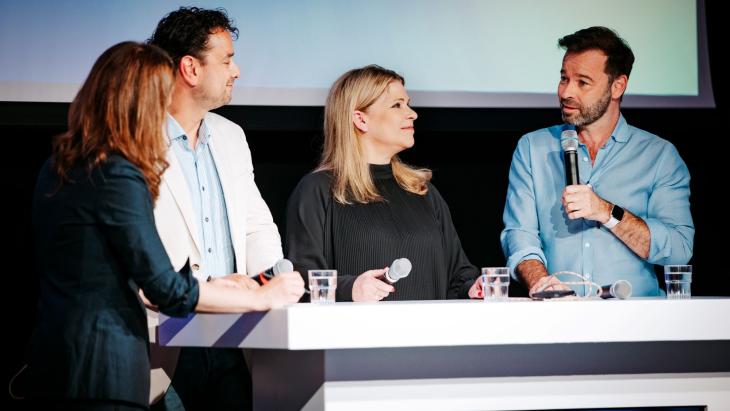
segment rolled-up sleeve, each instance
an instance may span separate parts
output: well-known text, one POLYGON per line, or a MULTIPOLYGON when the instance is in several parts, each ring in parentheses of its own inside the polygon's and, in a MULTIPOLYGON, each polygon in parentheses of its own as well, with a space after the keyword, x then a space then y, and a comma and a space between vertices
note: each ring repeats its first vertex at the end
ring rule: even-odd
POLYGON ((541 246, 534 188, 530 160, 529 141, 526 136, 520 140, 514 153, 509 173, 509 183, 503 216, 504 228, 500 237, 502 248, 508 265, 512 270, 513 276, 515 276, 515 268, 520 262, 530 259, 537 259, 546 265, 546 258, 541 246))
POLYGON ((650 231, 651 241, 648 259, 650 263, 662 265, 673 264, 685 264, 691 259, 693 250, 694 226, 690 210, 689 198, 690 194, 690 177, 688 169, 678 153, 675 147, 667 143, 668 147, 662 154, 655 179, 655 184, 649 198, 647 212, 647 217, 645 221, 650 231))

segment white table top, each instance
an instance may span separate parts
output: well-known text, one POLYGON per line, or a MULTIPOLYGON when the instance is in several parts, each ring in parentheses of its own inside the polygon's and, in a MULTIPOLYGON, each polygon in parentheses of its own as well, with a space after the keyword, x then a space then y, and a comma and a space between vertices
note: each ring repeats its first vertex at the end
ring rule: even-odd
POLYGON ((296 304, 264 313, 234 314, 197 314, 187 319, 173 319, 161 316, 160 341, 163 345, 180 346, 219 346, 299 350, 312 349, 341 349, 387 347, 413 347, 569 343, 663 341, 730 340, 730 298, 695 298, 688 300, 670 300, 662 298, 635 298, 627 300, 563 300, 533 301, 525 299, 512 299, 500 302, 485 302, 477 300, 421 301, 364 303, 296 304))

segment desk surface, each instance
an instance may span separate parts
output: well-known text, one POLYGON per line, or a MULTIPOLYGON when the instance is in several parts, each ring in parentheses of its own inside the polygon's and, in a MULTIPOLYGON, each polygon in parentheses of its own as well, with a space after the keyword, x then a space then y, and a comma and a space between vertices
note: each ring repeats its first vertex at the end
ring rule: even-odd
POLYGON ((730 298, 695 298, 688 300, 670 300, 662 298, 636 298, 627 300, 569 300, 533 301, 520 299, 498 302, 470 300, 315 304, 296 304, 267 312, 256 312, 244 314, 195 314, 183 319, 161 316, 158 337, 161 344, 171 346, 205 346, 301 350, 391 347, 419 347, 567 343, 665 341, 705 341, 730 340, 730 298))

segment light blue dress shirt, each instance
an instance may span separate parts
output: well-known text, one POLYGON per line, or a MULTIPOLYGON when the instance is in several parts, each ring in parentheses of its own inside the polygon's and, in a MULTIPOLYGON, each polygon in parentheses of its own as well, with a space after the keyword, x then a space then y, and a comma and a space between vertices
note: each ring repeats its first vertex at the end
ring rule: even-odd
POLYGON ((663 294, 657 283, 653 265, 686 264, 692 256, 694 228, 689 205, 689 171, 673 145, 667 141, 627 124, 622 115, 610 138, 597 154, 595 164, 591 162, 586 145, 580 143, 578 154, 580 179, 582 184, 590 184, 598 196, 627 210, 645 221, 651 233, 650 252, 646 260, 639 257, 599 222, 583 219, 569 220, 562 205, 561 198, 565 183, 565 170, 560 138, 562 131, 573 128, 569 125, 556 126, 529 133, 521 138, 514 153, 509 175, 509 184, 503 219, 505 227, 501 234, 501 244, 509 266, 513 269, 521 262, 528 259, 539 259, 547 268, 548 272, 569 271, 580 273, 600 285, 608 285, 620 279, 631 281, 634 296, 654 296, 663 294))
POLYGON ((205 122, 200 125, 197 146, 192 150, 185 132, 176 120, 168 114, 166 127, 171 149, 180 163, 188 185, 195 214, 198 222, 198 237, 203 247, 201 251, 201 271, 207 276, 218 277, 233 273, 235 269, 235 260, 225 200, 217 169, 208 144, 212 136, 205 122))

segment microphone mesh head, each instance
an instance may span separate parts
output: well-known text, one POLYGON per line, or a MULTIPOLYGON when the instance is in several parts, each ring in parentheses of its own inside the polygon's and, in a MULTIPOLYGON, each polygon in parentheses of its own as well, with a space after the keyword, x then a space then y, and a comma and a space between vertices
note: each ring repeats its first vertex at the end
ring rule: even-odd
POLYGON ((400 258, 393 261, 389 269, 388 275, 392 280, 396 281, 400 279, 408 276, 412 268, 412 265, 409 259, 405 258, 400 258))
POLYGON ((289 272, 293 271, 293 266, 292 262, 287 259, 279 259, 274 266, 274 270, 273 270, 275 275, 280 273, 289 272))
POLYGON ((632 294, 632 287, 631 283, 625 280, 617 280, 611 287, 610 293, 616 298, 621 299, 625 299, 629 298, 632 294))
POLYGON ((564 151, 577 151, 579 144, 578 136, 576 130, 566 130, 561 133, 561 146, 564 151))

